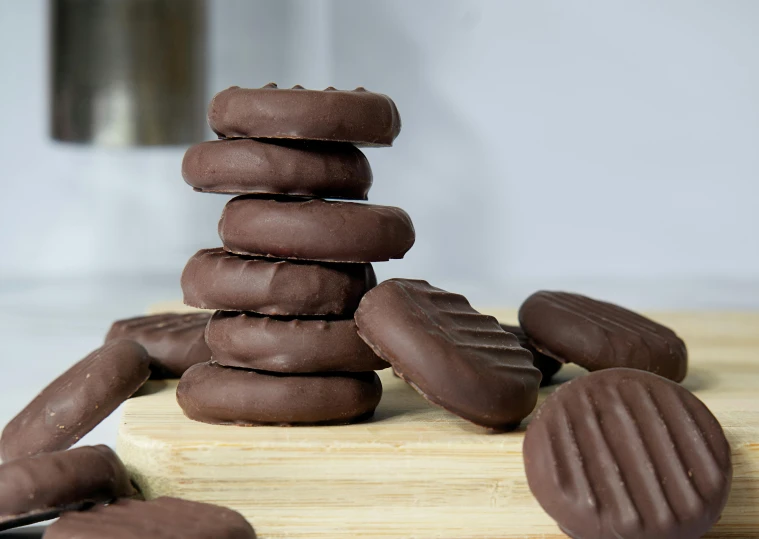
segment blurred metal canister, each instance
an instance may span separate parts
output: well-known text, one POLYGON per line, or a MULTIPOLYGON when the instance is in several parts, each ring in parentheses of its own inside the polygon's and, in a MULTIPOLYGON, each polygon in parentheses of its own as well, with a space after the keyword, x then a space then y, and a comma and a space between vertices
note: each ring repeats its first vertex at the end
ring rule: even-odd
POLYGON ((188 144, 203 139, 205 122, 206 38, 206 0, 51 0, 51 61, 52 135, 56 140, 120 146, 188 144))

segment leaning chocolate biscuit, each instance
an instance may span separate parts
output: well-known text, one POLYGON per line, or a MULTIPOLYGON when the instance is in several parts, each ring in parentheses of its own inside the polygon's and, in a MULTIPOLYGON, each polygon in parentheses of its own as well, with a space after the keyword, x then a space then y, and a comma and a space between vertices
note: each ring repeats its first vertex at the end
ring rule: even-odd
POLYGON ((315 319, 281 319, 247 313, 231 313, 218 311, 207 326, 206 340, 213 354, 213 360, 221 365, 287 373, 313 373, 334 371, 359 372, 384 369, 390 366, 373 353, 358 335, 354 318, 333 320, 315 319))
POLYGON ((150 375, 148 354, 142 346, 131 340, 115 340, 107 343, 76 364, 52 382, 5 427, 0 438, 0 455, 4 461, 36 454, 66 449, 77 442, 141 387, 150 375))
POLYGON ((343 91, 330 87, 322 91, 305 89, 299 85, 289 89, 278 89, 276 84, 271 83, 259 89, 247 89, 234 86, 218 93, 213 97, 208 110, 208 124, 220 137, 233 138, 294 139, 348 142, 366 146, 390 146, 401 131, 401 120, 394 102, 386 95, 367 91, 360 87, 352 91, 343 91))
POLYGON ((44 536, 46 539, 255 539, 256 535, 253 528, 241 514, 230 509, 216 505, 166 497, 161 497, 150 501, 143 501, 123 499, 107 506, 99 506, 85 512, 67 513, 49 527, 44 536))
POLYGON ((372 183, 372 172, 366 157, 354 146, 349 144, 287 141, 264 141, 249 139, 232 139, 204 142, 193 146, 186 152, 182 165, 182 173, 186 182, 198 191, 231 194, 265 194, 365 200, 372 183))
POLYGON ((483 315, 474 310, 463 296, 444 291, 419 280, 391 279, 380 284, 364 296, 355 315, 360 335, 380 357, 390 363, 396 372, 429 401, 475 424, 491 428, 506 429, 515 427, 532 411, 536 403, 541 374, 533 365, 531 354, 520 346, 515 336, 503 330, 494 317, 483 315))
POLYGON ((151 358, 151 379, 179 378, 184 371, 192 365, 210 360, 211 353, 204 341, 205 328, 211 316, 211 313, 163 313, 155 315, 135 317, 114 322, 106 338, 106 342, 118 339, 127 338, 135 341, 144 346, 151 358))
POLYGON ((188 418, 206 423, 245 426, 262 425, 285 425, 346 424, 366 419, 372 415, 380 400, 382 389, 381 383, 375 372, 351 373, 279 374, 225 367, 212 362, 194 366, 183 375, 177 388, 177 401, 188 418))
POLYGON ((718 520, 727 500, 732 480, 731 449, 718 421, 698 398, 674 382, 640 370, 612 368, 575 379, 558 387, 538 410, 525 435, 523 453, 528 486, 542 507, 570 537, 577 539, 623 538, 628 539, 696 539, 702 537, 718 520))
POLYGON ((371 262, 402 258, 415 242, 415 231, 409 216, 401 208, 347 202, 327 201, 319 199, 271 199, 243 196, 232 199, 225 207, 219 225, 219 234, 226 251, 239 254, 280 258, 335 262, 371 262))
POLYGON ((576 294, 561 292, 540 291, 529 297, 519 309, 520 325, 534 347, 542 353, 563 362, 575 363, 591 371, 615 367, 628 367, 652 372, 678 382, 684 380, 687 370, 687 352, 684 342, 670 329, 638 314, 618 306, 576 294))
POLYGON ((518 340, 520 345, 531 353, 533 357, 533 365, 540 370, 542 375, 541 386, 550 384, 551 378, 562 368, 562 363, 551 357, 547 356, 539 351, 532 345, 521 327, 509 325, 501 324, 501 327, 506 331, 515 335, 518 340))
POLYGON ((98 445, 19 458, 0 465, 0 530, 21 526, 54 518, 65 511, 80 510, 99 503, 106 503, 118 498, 131 496, 135 494, 126 470, 117 455, 109 447, 98 445))
POLYGON ((364 293, 376 284, 376 277, 370 264, 321 264, 235 256, 221 249, 202 249, 189 260, 182 274, 181 281, 185 304, 195 307, 228 311, 250 311, 273 316, 331 316, 352 315, 364 293))

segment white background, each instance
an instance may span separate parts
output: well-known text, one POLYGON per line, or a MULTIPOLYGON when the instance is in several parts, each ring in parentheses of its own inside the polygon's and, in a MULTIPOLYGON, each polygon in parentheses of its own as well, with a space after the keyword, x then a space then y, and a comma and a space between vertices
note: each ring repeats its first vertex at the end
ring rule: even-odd
MULTIPOLYGON (((364 87, 392 95, 402 114, 404 129, 393 148, 366 151, 376 174, 370 201, 404 207, 414 219, 418 243, 404 260, 376 266, 380 277, 411 276, 466 294, 478 305, 515 305, 536 288, 567 288, 641 308, 759 308, 759 34, 759 1, 642 1, 277 1, 218 0, 211 2, 209 93, 231 85, 260 86, 272 80, 284 85, 364 87)), ((215 226, 225 197, 194 194, 180 177, 181 148, 109 149, 53 143, 47 136, 47 4, 41 0, 0 0, 0 301, 4 367, 0 422, 7 419, 56 372, 98 345, 113 318, 136 314, 152 301, 179 297, 178 278, 185 261, 196 249, 219 245, 215 226)), ((112 421, 103 427, 103 439, 112 437, 112 421)))

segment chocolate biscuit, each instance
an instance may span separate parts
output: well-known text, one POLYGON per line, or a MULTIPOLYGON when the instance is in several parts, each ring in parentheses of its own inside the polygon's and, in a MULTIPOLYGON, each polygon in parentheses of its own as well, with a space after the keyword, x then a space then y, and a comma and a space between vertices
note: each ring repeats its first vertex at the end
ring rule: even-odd
POLYGON ((123 499, 107 506, 99 506, 85 512, 67 513, 49 527, 44 536, 45 539, 217 539, 255 539, 256 535, 252 527, 240 513, 227 508, 216 505, 166 497, 162 497, 149 501, 143 501, 123 499))
POLYGON ((151 359, 151 379, 179 378, 184 371, 194 364, 209 361, 211 357, 211 353, 204 341, 205 328, 211 316, 211 313, 164 313, 155 315, 135 317, 114 322, 106 337, 106 342, 123 338, 127 338, 136 341, 146 349, 151 359))
POLYGON ((338 320, 308 319, 283 319, 245 313, 227 313, 219 311, 213 317, 208 325, 206 336, 207 343, 213 354, 213 360, 221 365, 284 373, 314 373, 331 371, 360 372, 388 368, 388 364, 375 355, 359 336, 353 318, 338 320))
POLYGON ((182 274, 181 281, 185 304, 200 308, 229 311, 249 311, 274 316, 329 316, 352 315, 365 292, 376 284, 376 277, 370 264, 320 264, 236 256, 228 253, 222 249, 202 249, 189 260, 182 274))
POLYGON ((551 378, 562 368, 562 363, 553 358, 547 356, 536 349, 530 342, 523 330, 518 326, 500 324, 504 330, 515 335, 519 342, 520 346, 528 350, 532 354, 534 366, 540 370, 542 375, 541 386, 550 384, 551 378))
POLYGON ((396 372, 429 401, 475 424, 491 428, 504 429, 516 427, 533 409, 536 403, 541 374, 533 365, 531 354, 520 346, 515 336, 503 330, 495 318, 477 313, 463 296, 438 289, 421 280, 391 279, 380 284, 364 296, 355 315, 360 335, 380 357, 390 363, 396 372))
POLYGON ((116 340, 107 343, 77 363, 51 383, 6 426, 0 438, 0 455, 4 461, 36 454, 66 449, 77 442, 141 387, 150 375, 148 354, 142 346, 131 340, 116 340))
POLYGON ((193 366, 183 375, 177 388, 177 401, 188 418, 206 423, 244 426, 269 425, 349 424, 370 417, 379 403, 382 391, 381 383, 375 372, 351 373, 328 373, 288 375, 225 367, 212 362, 193 366))
POLYGON ((128 497, 135 494, 126 470, 117 455, 109 448, 103 445, 82 447, 66 451, 60 451, 15 459, 0 465, 0 530, 21 526, 54 518, 65 511, 80 510, 98 503, 105 503, 121 497, 128 497))
POLYGON ((402 258, 414 243, 415 235, 413 225, 408 215, 401 208, 346 202, 328 201, 317 199, 265 199, 247 196, 233 198, 225 207, 219 225, 219 234, 226 251, 238 254, 293 259, 334 262, 371 262, 402 258))
POLYGON ((561 385, 544 402, 529 425, 524 439, 523 454, 528 485, 542 507, 570 537, 577 539, 599 539, 610 537, 637 539, 700 538, 718 520, 728 497, 732 477, 731 450, 717 419, 693 394, 672 381, 640 370, 613 368, 589 374, 561 385))
POLYGON ((684 342, 670 329, 638 314, 618 306, 576 294, 561 292, 540 291, 529 297, 519 309, 520 324, 533 346, 542 353, 564 363, 570 362, 575 363, 591 371, 615 367, 626 367, 649 371, 678 382, 683 380, 687 371, 687 352, 684 342))
POLYGON ((401 120, 394 102, 385 95, 368 91, 360 87, 352 91, 341 91, 330 87, 322 91, 305 89, 299 85, 289 89, 279 89, 273 82, 259 89, 247 89, 234 86, 220 92, 213 97, 208 110, 208 124, 219 137, 233 138, 295 139, 349 142, 364 146, 390 146, 401 131, 401 120))
POLYGON ((205 142, 192 146, 185 154, 182 165, 182 174, 186 182, 198 191, 231 194, 250 194, 255 193, 281 195, 366 200, 372 182, 372 173, 368 161, 361 151, 349 144, 312 142, 264 141, 249 139, 233 139, 205 142))

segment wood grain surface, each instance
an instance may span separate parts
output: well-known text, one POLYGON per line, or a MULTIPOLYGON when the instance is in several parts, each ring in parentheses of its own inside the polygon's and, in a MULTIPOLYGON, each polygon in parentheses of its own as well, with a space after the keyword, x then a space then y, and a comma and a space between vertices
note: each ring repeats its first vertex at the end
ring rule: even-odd
MULTIPOLYGON (((525 422, 517 432, 494 434, 468 423, 424 401, 417 393, 386 370, 381 376, 386 391, 375 416, 370 422, 341 427, 235 427, 206 425, 185 419, 175 400, 175 382, 153 382, 125 404, 116 448, 147 498, 170 495, 229 506, 243 513, 253 524, 261 538, 490 538, 556 538, 565 537, 532 497, 525 481, 521 450, 525 422)), ((759 313, 656 313, 652 317, 673 327, 688 344, 691 363, 684 385, 697 394, 721 421, 732 447, 734 464, 733 490, 721 520, 707 538, 759 538, 759 313)), ((505 323, 516 320, 515 311, 489 310, 505 323)), ((557 377, 558 382, 583 374, 580 369, 567 367, 557 377)), ((163 304, 155 310, 179 310, 176 304, 163 304)), ((549 386, 541 391, 541 402, 553 389, 549 386)))

